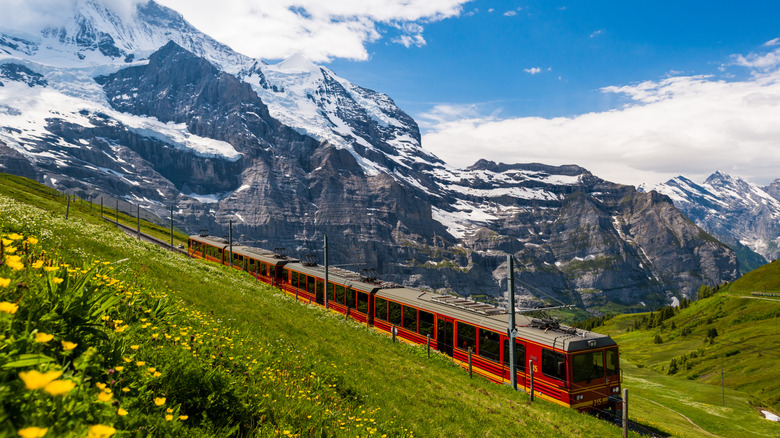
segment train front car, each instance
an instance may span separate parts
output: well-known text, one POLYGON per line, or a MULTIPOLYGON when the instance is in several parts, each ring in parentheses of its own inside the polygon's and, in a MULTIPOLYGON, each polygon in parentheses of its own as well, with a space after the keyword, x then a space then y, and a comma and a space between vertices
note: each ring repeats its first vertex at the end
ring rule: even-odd
POLYGON ((527 358, 534 366, 535 376, 540 381, 539 388, 544 398, 550 397, 555 402, 583 411, 594 411, 615 410, 619 407, 621 383, 618 350, 617 344, 608 336, 559 325, 556 321, 532 319, 519 329, 519 335, 527 341, 527 358))

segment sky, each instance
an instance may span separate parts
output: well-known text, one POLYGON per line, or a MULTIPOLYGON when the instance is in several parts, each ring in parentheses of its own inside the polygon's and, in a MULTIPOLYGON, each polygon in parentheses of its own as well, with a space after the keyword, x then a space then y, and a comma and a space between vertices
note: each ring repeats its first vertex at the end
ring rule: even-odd
MULTIPOLYGON (((242 53, 274 63, 298 52, 357 84, 386 94, 417 121, 423 134, 422 146, 455 167, 467 167, 481 158, 497 161, 581 165, 603 179, 626 184, 658 183, 681 174, 700 182, 717 169, 765 186, 780 175, 780 1, 671 1, 637 2, 601 0, 226 0, 156 0, 182 13, 193 25, 242 53)), ((55 0, 1 0, 7 11, 24 11, 24 5, 50 3, 55 0)), ((98 0, 127 6, 143 0, 98 0)), ((86 0, 57 0, 72 3, 86 0)), ((11 19, 22 20, 21 12, 11 19)))

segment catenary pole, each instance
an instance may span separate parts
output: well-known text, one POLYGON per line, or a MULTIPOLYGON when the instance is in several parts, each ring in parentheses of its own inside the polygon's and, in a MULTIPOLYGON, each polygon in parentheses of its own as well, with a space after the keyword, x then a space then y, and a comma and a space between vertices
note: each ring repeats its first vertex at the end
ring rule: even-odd
POLYGON ((326 233, 324 236, 324 298, 324 303, 325 309, 329 309, 328 300, 328 293, 329 277, 328 270, 329 272, 328 253, 328 238, 326 233))
POLYGON ((170 246, 173 251, 174 244, 173 239, 173 205, 171 205, 170 208, 170 246))
POLYGON ((517 368, 515 353, 516 346, 515 342, 516 332, 515 307, 514 294, 514 266, 512 255, 508 253, 507 258, 507 278, 509 301, 510 320, 508 332, 509 338, 510 372, 510 382, 513 389, 517 391, 517 387, 516 366, 517 368))
POLYGON ((229 263, 230 267, 233 267, 233 250, 232 252, 233 244, 233 240, 232 235, 233 233, 232 220, 229 220, 229 257, 230 261, 229 263))

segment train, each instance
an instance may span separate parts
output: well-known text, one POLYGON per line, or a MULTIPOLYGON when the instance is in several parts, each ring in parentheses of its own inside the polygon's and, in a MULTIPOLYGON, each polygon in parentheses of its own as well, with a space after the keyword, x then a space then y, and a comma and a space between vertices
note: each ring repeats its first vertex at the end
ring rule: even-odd
MULTIPOLYGON (((191 257, 231 266, 235 269, 247 272, 260 281, 277 288, 300 301, 324 306, 326 295, 329 309, 409 343, 427 345, 452 359, 458 364, 496 383, 507 384, 511 383, 510 356, 509 311, 489 304, 402 286, 335 267, 328 267, 327 295, 325 291, 325 267, 309 260, 290 258, 280 249, 272 251, 241 245, 230 245, 227 239, 201 234, 189 236, 188 253, 191 257)), ((528 392, 533 388, 533 396, 564 406, 583 411, 614 413, 621 408, 621 392, 622 374, 620 366, 618 344, 608 336, 561 325, 550 319, 536 319, 520 314, 515 316, 517 326, 515 340, 516 385, 528 392)))

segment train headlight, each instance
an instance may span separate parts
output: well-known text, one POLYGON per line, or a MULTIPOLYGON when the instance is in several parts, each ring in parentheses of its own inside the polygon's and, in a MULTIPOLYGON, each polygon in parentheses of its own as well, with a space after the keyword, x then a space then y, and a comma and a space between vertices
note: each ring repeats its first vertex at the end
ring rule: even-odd
POLYGON ((578 401, 582 400, 584 399, 584 395, 576 395, 575 400, 578 401))
POLYGON ((596 340, 589 340, 588 342, 588 346, 591 347, 596 347, 598 345, 598 341, 596 340))
POLYGON ((619 387, 613 387, 612 390, 613 393, 618 393, 619 391, 619 387))

